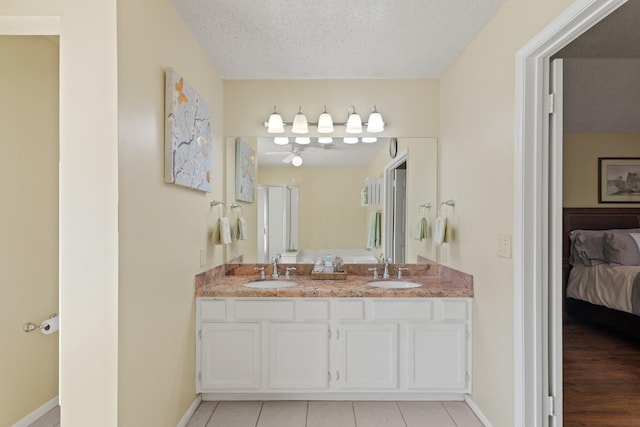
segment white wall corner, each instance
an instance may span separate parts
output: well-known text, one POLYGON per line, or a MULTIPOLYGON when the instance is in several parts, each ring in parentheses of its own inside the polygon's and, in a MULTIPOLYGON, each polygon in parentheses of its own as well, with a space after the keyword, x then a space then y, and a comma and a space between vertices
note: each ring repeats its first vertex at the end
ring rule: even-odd
POLYGON ((47 402, 43 405, 32 412, 25 417, 13 424, 12 427, 27 427, 43 416, 52 409, 58 406, 59 402, 58 395, 56 397, 47 402))
POLYGON ((466 395, 465 398, 465 402, 472 411, 478 418, 484 427, 493 427, 492 423, 488 420, 488 419, 482 412, 478 406, 472 398, 468 395, 466 395))
POLYGON ((188 423, 192 417, 195 413, 198 407, 202 401, 202 396, 199 394, 190 406, 176 426, 177 427, 186 427, 188 423))

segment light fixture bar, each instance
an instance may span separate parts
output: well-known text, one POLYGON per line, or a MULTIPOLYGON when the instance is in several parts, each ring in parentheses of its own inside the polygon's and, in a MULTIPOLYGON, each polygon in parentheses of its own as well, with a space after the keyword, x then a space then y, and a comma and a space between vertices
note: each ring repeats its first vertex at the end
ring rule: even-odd
MULTIPOLYGON (((336 126, 342 126, 346 127, 347 126, 347 122, 340 122, 338 123, 334 122, 333 125, 336 126)), ((307 125, 316 127, 318 126, 318 122, 308 122, 307 125)), ((294 124, 291 122, 283 122, 283 126, 291 126, 294 124)), ((266 122, 263 122, 263 126, 268 129, 268 121, 264 121, 266 122)), ((363 128, 368 125, 368 122, 362 122, 363 128)), ((385 127, 389 124, 387 122, 383 122, 383 123, 385 127)), ((363 131, 364 133, 364 128, 363 131)))

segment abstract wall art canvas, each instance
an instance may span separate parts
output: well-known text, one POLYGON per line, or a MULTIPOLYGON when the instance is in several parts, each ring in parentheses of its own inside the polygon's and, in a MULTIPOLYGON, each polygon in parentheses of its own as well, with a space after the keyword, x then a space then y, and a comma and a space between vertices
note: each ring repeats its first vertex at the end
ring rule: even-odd
POLYGON ((236 200, 254 203, 255 183, 255 178, 256 158, 254 149, 247 144, 242 138, 236 138, 236 200))
POLYGON ((211 114, 209 107, 204 99, 184 81, 183 77, 171 68, 166 68, 165 76, 165 182, 184 186, 206 192, 212 192, 213 160, 212 156, 213 134, 211 114))

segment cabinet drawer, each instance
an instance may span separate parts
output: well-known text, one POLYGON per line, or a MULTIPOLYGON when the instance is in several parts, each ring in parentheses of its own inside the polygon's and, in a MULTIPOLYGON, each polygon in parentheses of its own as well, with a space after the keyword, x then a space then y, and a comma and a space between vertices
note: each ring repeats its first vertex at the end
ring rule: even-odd
POLYGON ((458 321, 465 321, 470 320, 470 303, 468 300, 460 299, 453 299, 449 300, 441 300, 442 308, 442 320, 445 321, 457 320, 458 321))
POLYGON ((337 300, 337 320, 365 320, 365 300, 337 300))
POLYGON ((328 300, 311 299, 313 300, 304 300, 299 302, 296 308, 296 320, 329 320, 330 315, 329 304, 328 300))
POLYGON ((416 320, 429 321, 433 319, 433 305, 432 301, 421 299, 404 299, 400 300, 375 300, 372 302, 373 308, 373 320, 416 320))
POLYGON ((199 302, 200 306, 200 317, 201 321, 205 322, 210 321, 224 321, 226 318, 226 301, 220 300, 202 300, 199 302))
POLYGON ((295 302, 292 300, 268 300, 264 301, 256 300, 239 300, 234 303, 235 309, 235 320, 294 320, 295 314, 295 302))

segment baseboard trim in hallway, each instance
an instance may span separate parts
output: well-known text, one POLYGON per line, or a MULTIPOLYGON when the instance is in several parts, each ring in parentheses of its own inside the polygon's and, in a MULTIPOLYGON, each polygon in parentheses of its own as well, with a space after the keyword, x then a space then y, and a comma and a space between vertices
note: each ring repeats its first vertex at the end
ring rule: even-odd
POLYGON ((491 423, 483 413, 473 399, 468 395, 466 395, 465 398, 465 402, 478 418, 482 424, 486 427, 494 427, 491 423))
POLYGON ((47 402, 43 405, 32 412, 25 417, 13 424, 12 427, 27 427, 36 421, 58 405, 59 399, 57 395, 56 397, 47 402))
POLYGON ((186 427, 189 421, 195 413, 198 407, 202 401, 202 396, 198 394, 196 398, 193 402, 181 419, 178 423, 176 427, 186 427))

